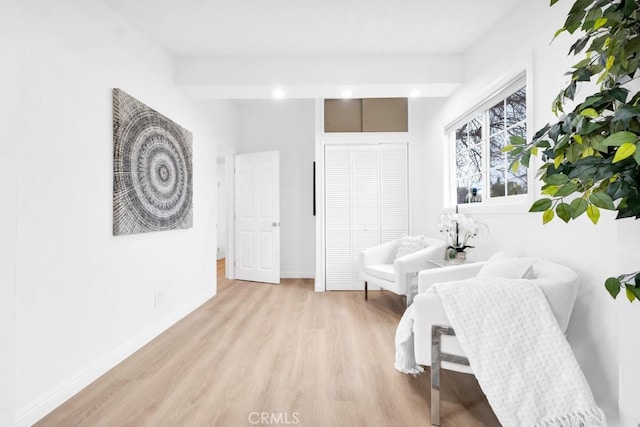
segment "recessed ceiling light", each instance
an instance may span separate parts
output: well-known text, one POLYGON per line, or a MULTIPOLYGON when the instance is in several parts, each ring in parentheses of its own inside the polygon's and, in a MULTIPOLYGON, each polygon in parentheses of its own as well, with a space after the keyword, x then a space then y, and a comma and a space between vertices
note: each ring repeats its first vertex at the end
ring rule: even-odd
POLYGON ((347 89, 342 91, 341 96, 343 98, 348 99, 353 97, 353 91, 349 89, 347 89))
POLYGON ((416 89, 414 89, 409 92, 409 97, 413 98, 418 97, 422 94, 421 93, 420 90, 416 89))
POLYGON ((286 93, 282 88, 278 88, 273 91, 273 97, 276 99, 283 99, 286 97, 286 93))

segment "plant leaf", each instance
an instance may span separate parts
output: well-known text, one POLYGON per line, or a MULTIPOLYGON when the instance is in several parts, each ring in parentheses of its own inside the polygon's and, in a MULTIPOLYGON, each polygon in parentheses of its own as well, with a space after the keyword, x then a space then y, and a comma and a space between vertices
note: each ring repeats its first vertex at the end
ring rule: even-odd
POLYGON ((589 201, 594 205, 600 208, 611 210, 615 210, 615 207, 612 198, 606 193, 602 191, 592 193, 589 197, 589 201))
POLYGON ((542 212, 547 210, 551 207, 552 203, 551 199, 545 198, 537 200, 533 203, 529 210, 529 212, 542 212))
MULTIPOLYGON (((563 32, 567 30, 563 27, 559 29, 554 33, 554 35, 553 39, 557 38, 557 36, 561 34, 563 32)), ((550 0, 552 1, 552 5, 559 0, 550 0)))
POLYGON ((600 18, 596 20, 593 27, 595 31, 601 27, 607 22, 607 18, 600 18))
POLYGON ((605 66, 606 70, 610 70, 614 63, 615 59, 615 58, 613 55, 608 57, 605 66))
POLYGON ((636 144, 628 142, 621 145, 617 150, 615 154, 613 159, 613 163, 615 163, 625 159, 633 155, 636 151, 636 144))
POLYGON ((555 185, 561 185, 566 183, 569 179, 566 175, 562 174, 554 174, 544 178, 544 182, 548 184, 555 185))
POLYGON ((570 205, 571 209, 572 218, 575 219, 581 215, 586 211, 588 207, 588 203, 585 199, 581 198, 577 198, 572 201, 570 205))
POLYGON ((553 219, 555 215, 552 209, 547 209, 549 210, 545 210, 543 214, 543 224, 547 224, 549 222, 553 219))
POLYGON ((625 288, 626 292, 626 295, 629 301, 629 302, 633 302, 635 298, 635 295, 629 287, 627 287, 625 288))
POLYGON ((589 205, 586 211, 587 215, 595 225, 598 221, 600 217, 600 212, 598 207, 593 205, 589 205))
POLYGON ((604 139, 601 144, 605 146, 620 146, 626 143, 631 143, 636 141, 637 135, 634 133, 626 131, 620 131, 622 132, 617 132, 611 135, 604 139))
POLYGON ((572 216, 571 213, 570 205, 566 203, 561 203, 556 206, 556 212, 559 218, 560 218, 566 223, 568 223, 572 216))
POLYGON ((605 282, 605 287, 610 294, 614 299, 616 298, 620 291, 622 286, 619 279, 613 277, 609 277, 605 282))
POLYGON ((636 299, 640 300, 640 288, 637 287, 632 285, 627 285, 626 288, 630 290, 635 295, 636 299))
POLYGON ((597 112, 594 108, 586 108, 580 112, 581 115, 587 117, 596 118, 599 116, 597 112))
POLYGON ((568 182, 559 188, 559 189, 555 194, 556 197, 563 197, 567 196, 572 193, 578 189, 578 184, 577 184, 573 182, 568 182))
POLYGON ((508 152, 512 151, 515 147, 512 145, 506 145, 500 150, 503 152, 508 152))
POLYGON ((517 135, 513 135, 511 136, 510 137, 510 142, 514 145, 522 145, 526 144, 526 139, 521 136, 517 135))
POLYGON ((554 159, 554 165, 556 169, 558 168, 564 159, 564 155, 562 154, 558 154, 554 159))

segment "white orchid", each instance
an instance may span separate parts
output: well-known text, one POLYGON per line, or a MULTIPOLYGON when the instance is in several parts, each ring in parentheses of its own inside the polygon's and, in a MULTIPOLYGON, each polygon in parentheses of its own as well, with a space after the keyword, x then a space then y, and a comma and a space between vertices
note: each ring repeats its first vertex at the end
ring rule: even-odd
POLYGON ((478 228, 477 224, 473 218, 467 217, 461 213, 450 213, 447 215, 442 215, 441 220, 439 225, 440 231, 446 237, 449 244, 449 247, 458 251, 463 251, 467 248, 471 248, 473 246, 468 245, 469 240, 477 235, 478 228))

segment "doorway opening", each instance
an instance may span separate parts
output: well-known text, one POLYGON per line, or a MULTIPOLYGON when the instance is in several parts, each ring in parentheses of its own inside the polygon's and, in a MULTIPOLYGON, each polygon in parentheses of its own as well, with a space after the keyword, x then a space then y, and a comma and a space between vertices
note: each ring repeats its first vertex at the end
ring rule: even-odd
POLYGON ((228 277, 226 265, 226 261, 229 243, 228 241, 229 229, 228 202, 228 195, 229 189, 227 184, 226 173, 227 164, 225 156, 217 157, 217 222, 216 226, 217 232, 217 257, 218 265, 224 267, 224 277, 228 277))

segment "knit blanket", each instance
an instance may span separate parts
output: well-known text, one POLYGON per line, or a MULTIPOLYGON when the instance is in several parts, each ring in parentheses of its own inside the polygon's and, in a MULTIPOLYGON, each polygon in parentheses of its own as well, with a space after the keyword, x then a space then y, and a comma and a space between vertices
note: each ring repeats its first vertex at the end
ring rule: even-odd
POLYGON ((527 426, 545 427, 558 426, 607 426, 604 414, 596 404, 588 384, 564 335, 561 330, 541 288, 532 281, 495 278, 474 278, 467 280, 437 284, 432 288, 440 297, 447 315, 477 379, 499 421, 504 427, 527 426))
POLYGON ((416 363, 415 356, 413 334, 414 313, 415 307, 412 303, 405 311, 396 330, 395 341, 395 369, 403 373, 415 375, 422 373, 424 369, 416 363))

